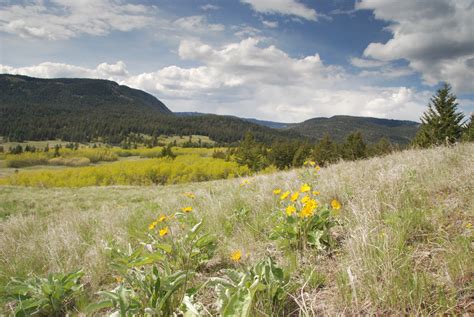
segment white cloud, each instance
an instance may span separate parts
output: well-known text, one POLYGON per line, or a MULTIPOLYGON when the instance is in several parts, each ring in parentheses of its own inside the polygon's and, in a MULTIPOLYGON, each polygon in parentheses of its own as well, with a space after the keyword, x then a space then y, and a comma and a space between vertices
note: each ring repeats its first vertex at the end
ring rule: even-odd
POLYGON ((183 67, 172 65, 150 72, 138 74, 129 74, 124 63, 102 64, 90 69, 66 64, 44 63, 32 67, 18 68, 0 66, 0 72, 15 73, 40 77, 88 77, 114 79, 122 84, 147 91, 155 95, 174 111, 195 111, 234 115, 287 122, 296 122, 319 116, 329 116, 341 114, 417 120, 425 108, 431 92, 421 92, 405 87, 390 87, 364 86, 360 77, 354 77, 338 66, 325 65, 318 54, 298 58, 292 57, 273 45, 266 45, 255 38, 248 38, 239 42, 216 47, 193 40, 181 40, 178 52, 181 59, 190 60, 197 67, 183 67))
POLYGON ((377 60, 361 58, 355 57, 353 57, 350 59, 350 63, 354 66, 360 68, 373 68, 382 66, 387 64, 387 62, 377 60))
POLYGON ((279 25, 278 21, 272 21, 262 20, 262 23, 265 27, 270 28, 277 28, 279 25))
POLYGON ((364 50, 364 56, 383 61, 391 61, 401 59, 407 60, 411 68, 421 73, 424 81, 430 85, 434 85, 441 81, 449 81, 457 92, 474 92, 474 68, 470 61, 474 60, 474 0, 430 0, 408 1, 374 0, 362 0, 356 3, 356 9, 372 9, 376 18, 390 22, 388 29, 394 36, 386 43, 372 43, 364 50))
POLYGON ((200 7, 200 8, 205 11, 216 10, 218 10, 220 7, 216 5, 211 4, 207 4, 200 7))
POLYGON ((9 6, 0 4, 0 31, 6 32, 24 37, 31 37, 44 38, 53 40, 73 38, 83 34, 98 36, 107 34, 113 31, 129 31, 142 28, 153 23, 153 14, 157 9, 152 6, 125 4, 118 0, 52 0, 46 3, 42 1, 29 1, 23 0, 9 6))
POLYGON ((187 17, 180 18, 173 22, 174 26, 177 27, 186 32, 192 32, 199 33, 212 31, 210 32, 219 32, 225 30, 225 26, 221 24, 208 24, 206 17, 202 16, 189 16, 187 17))
POLYGON ((61 63, 46 62, 33 66, 16 68, 0 64, 0 73, 4 73, 29 76, 43 78, 59 78, 66 77, 89 78, 100 78, 114 80, 119 80, 124 77, 129 75, 124 62, 123 61, 119 61, 115 64, 100 63, 97 67, 93 69, 61 63))
POLYGON ((291 15, 303 18, 307 20, 316 21, 318 16, 317 12, 301 3, 296 0, 241 0, 242 3, 250 4, 251 8, 259 13, 270 14, 291 15))

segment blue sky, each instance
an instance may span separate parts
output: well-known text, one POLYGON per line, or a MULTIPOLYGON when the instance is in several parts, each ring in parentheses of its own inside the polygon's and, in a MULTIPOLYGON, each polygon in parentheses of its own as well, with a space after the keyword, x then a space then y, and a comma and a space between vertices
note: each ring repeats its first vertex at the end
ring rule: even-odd
POLYGON ((161 0, 152 1, 98 0, 0 0, 0 72, 47 78, 62 77, 87 77, 108 79, 146 91, 156 96, 174 111, 196 111, 289 122, 296 122, 319 116, 329 116, 341 114, 417 120, 426 107, 430 97, 443 81, 449 81, 458 97, 461 109, 467 114, 474 110, 474 0, 421 0, 417 1, 365 0, 161 0))

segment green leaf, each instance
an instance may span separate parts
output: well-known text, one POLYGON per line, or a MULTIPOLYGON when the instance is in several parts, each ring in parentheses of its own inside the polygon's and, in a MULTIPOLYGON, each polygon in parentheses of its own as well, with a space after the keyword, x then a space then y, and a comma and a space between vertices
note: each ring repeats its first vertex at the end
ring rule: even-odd
POLYGON ((106 308, 110 308, 114 307, 114 305, 113 301, 109 300, 105 300, 97 303, 93 303, 88 305, 85 310, 86 314, 90 314, 99 310, 105 309, 106 308))

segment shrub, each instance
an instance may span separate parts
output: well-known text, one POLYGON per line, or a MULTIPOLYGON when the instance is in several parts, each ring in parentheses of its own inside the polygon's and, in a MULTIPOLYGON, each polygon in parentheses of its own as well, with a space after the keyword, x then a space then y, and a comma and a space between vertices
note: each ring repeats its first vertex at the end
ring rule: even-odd
POLYGON ((83 287, 80 280, 84 274, 81 270, 65 274, 60 273, 51 274, 46 278, 36 277, 25 279, 19 279, 13 278, 10 283, 6 286, 5 293, 6 300, 12 300, 15 304, 15 310, 14 312, 16 316, 42 315, 47 316, 63 316, 67 312, 69 308, 73 306, 75 297, 82 291, 83 287))
POLYGON ((90 159, 89 159, 85 157, 71 157, 69 158, 57 157, 48 160, 48 164, 51 165, 74 166, 72 167, 82 166, 86 166, 90 164, 90 159))

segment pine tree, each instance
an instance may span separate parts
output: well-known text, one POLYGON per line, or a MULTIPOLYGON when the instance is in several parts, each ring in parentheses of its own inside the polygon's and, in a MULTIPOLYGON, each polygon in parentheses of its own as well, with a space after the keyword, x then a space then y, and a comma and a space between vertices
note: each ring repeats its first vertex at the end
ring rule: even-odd
POLYGON ((315 162, 322 166, 326 166, 326 165, 337 161, 340 157, 337 150, 337 145, 332 141, 330 136, 326 133, 322 139, 318 142, 313 150, 313 158, 315 162))
POLYGON ((351 134, 347 137, 346 141, 343 146, 343 155, 344 159, 351 160, 355 160, 367 157, 367 147, 363 139, 362 134, 360 131, 351 134))
POLYGON ((235 153, 236 162, 241 165, 246 165, 253 171, 258 171, 264 168, 268 165, 266 159, 266 151, 263 145, 257 142, 256 141, 252 133, 248 132, 243 139, 240 144, 235 153))
POLYGON ((464 117, 463 113, 457 111, 458 104, 456 101, 456 97, 451 91, 451 87, 449 84, 445 83, 431 99, 428 105, 428 110, 422 115, 421 120, 422 124, 418 133, 414 140, 414 144, 423 147, 427 147, 433 145, 437 145, 445 143, 453 143, 460 140, 464 128, 462 128, 464 117))
POLYGON ((462 139, 467 142, 474 142, 474 113, 471 113, 471 115, 469 123, 465 126, 462 139))

